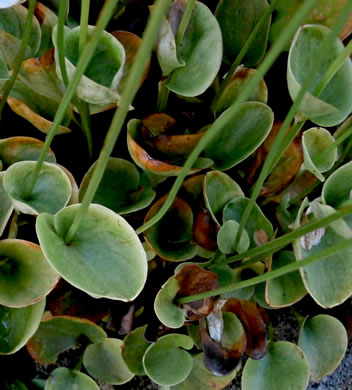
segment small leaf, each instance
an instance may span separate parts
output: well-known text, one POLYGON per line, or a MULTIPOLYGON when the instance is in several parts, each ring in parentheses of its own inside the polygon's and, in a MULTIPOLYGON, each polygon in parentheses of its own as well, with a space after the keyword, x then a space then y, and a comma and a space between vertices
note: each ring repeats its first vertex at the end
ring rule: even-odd
POLYGON ((175 385, 185 380, 191 372, 193 363, 191 355, 183 349, 190 350, 193 346, 193 342, 190 337, 180 334, 170 334, 160 338, 157 342, 151 345, 146 352, 143 359, 144 368, 148 376, 155 382, 160 385, 175 385))
POLYGON ((123 218, 103 206, 91 204, 85 217, 71 243, 67 246, 63 240, 77 213, 80 205, 73 205, 65 208, 54 216, 44 213, 37 218, 36 228, 38 237, 44 252, 49 262, 60 274, 63 278, 76 287, 96 297, 107 297, 111 299, 126 301, 134 299, 140 292, 145 284, 147 273, 147 261, 145 251, 134 230, 123 218))
POLYGON ((260 360, 256 360, 248 359, 242 375, 242 390, 281 390, 285 389, 306 390, 309 380, 309 364, 304 354, 300 348, 293 344, 285 341, 270 343, 266 355, 260 360))
POLYGON ((310 366, 311 378, 314 382, 320 381, 324 376, 330 374, 337 368, 344 356, 347 348, 348 342, 346 331, 344 327, 340 321, 333 317, 328 315, 318 315, 304 322, 299 338, 298 345, 304 352, 308 360, 310 366))
POLYGON ((235 252, 242 253, 246 251, 250 245, 250 241, 248 235, 246 231, 242 231, 240 239, 237 246, 235 246, 237 234, 239 226, 239 223, 233 220, 230 220, 225 222, 218 232, 217 241, 219 249, 225 254, 231 254, 235 252))
POLYGON ((98 385, 87 375, 77 371, 72 371, 67 368, 63 367, 59 367, 54 370, 51 375, 47 381, 45 386, 45 390, 74 390, 78 389, 91 390, 99 390, 98 385))
POLYGON ((109 338, 99 343, 89 345, 86 349, 83 356, 83 363, 89 374, 96 379, 105 383, 117 385, 125 383, 132 379, 134 375, 127 367, 121 355, 121 350, 123 342, 118 339, 109 338))
POLYGON ((34 360, 42 364, 52 364, 56 362, 59 356, 59 354, 70 349, 79 347, 82 341, 81 336, 83 335, 88 338, 90 342, 95 343, 103 342, 107 337, 106 333, 102 329, 102 328, 90 321, 75 317, 60 316, 50 318, 41 322, 38 329, 31 339, 28 341, 27 346, 28 351, 34 360))
POLYGON ((71 183, 63 171, 59 167, 54 164, 48 163, 44 163, 31 193, 27 195, 27 188, 30 182, 34 170, 36 166, 36 162, 32 161, 24 161, 13 164, 9 167, 5 174, 3 184, 6 191, 11 198, 15 209, 23 213, 37 215, 43 212, 48 212, 53 214, 65 207, 71 197, 72 191, 71 183), (55 196, 50 195, 55 194, 55 196))

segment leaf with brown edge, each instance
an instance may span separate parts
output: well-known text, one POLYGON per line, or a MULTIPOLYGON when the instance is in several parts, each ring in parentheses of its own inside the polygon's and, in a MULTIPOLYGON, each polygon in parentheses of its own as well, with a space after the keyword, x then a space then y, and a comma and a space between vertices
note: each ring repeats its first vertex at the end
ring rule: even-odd
POLYGON ((203 207, 199 212, 196 218, 195 222, 193 226, 193 238, 195 242, 202 247, 210 251, 215 251, 217 248, 217 233, 219 230, 219 226, 215 222, 212 217, 210 213, 207 209, 203 207))
POLYGON ((223 308, 223 312, 231 312, 237 315, 240 320, 241 321, 246 332, 247 344, 245 352, 251 358, 255 360, 261 359, 265 355, 267 348, 267 335, 265 321, 262 316, 261 311, 259 311, 256 304, 246 300, 239 300, 235 298, 230 298, 225 304, 223 308))
MULTIPOLYGON (((178 297, 184 297, 208 291, 213 290, 219 287, 217 274, 206 270, 196 264, 185 264, 175 276, 179 284, 178 297)), ((191 321, 197 320, 210 314, 213 309, 213 298, 207 298, 205 299, 199 300, 183 305, 183 307, 186 312, 186 318, 191 321)))

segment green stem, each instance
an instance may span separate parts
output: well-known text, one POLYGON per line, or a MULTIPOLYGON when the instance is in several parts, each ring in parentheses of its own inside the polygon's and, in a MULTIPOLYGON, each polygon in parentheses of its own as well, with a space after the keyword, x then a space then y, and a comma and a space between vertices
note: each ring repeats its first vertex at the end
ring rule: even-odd
POLYGON ((76 69, 70 82, 68 85, 63 97, 57 110, 54 119, 51 129, 47 135, 37 163, 32 175, 27 191, 29 195, 33 189, 44 162, 52 141, 65 115, 67 109, 69 105, 81 78, 100 40, 114 10, 117 0, 111 0, 105 3, 105 4, 96 28, 92 37, 88 42, 84 49, 82 54, 78 61, 76 69))
POLYGON ((158 87, 158 98, 157 103, 156 112, 165 112, 165 109, 166 111, 168 101, 169 93, 170 92, 166 85, 168 79, 166 77, 165 79, 160 81, 158 87))
MULTIPOLYGON (((265 180, 282 156, 289 144, 285 142, 286 132, 298 110, 301 103, 305 95, 315 78, 319 70, 319 66, 331 45, 338 35, 352 9, 352 1, 350 1, 341 12, 337 22, 325 38, 321 44, 319 54, 314 60, 312 68, 308 74, 306 79, 302 85, 282 125, 278 134, 273 143, 254 187, 252 195, 241 218, 235 241, 235 248, 238 244, 242 233, 265 180)), ((302 126, 304 122, 299 124, 302 126)), ((292 135, 294 134, 292 130, 292 135)))
POLYGON ((202 299, 213 297, 217 295, 232 292, 244 288, 256 285, 281 276, 307 266, 313 263, 321 260, 327 257, 333 256, 342 250, 352 247, 352 240, 348 239, 344 239, 337 244, 326 249, 322 250, 294 263, 292 263, 277 269, 247 280, 233 284, 217 289, 181 298, 178 301, 179 304, 183 304, 188 303, 202 299))
POLYGON ((16 211, 14 211, 9 228, 8 239, 14 239, 17 237, 18 231, 18 221, 19 213, 16 211))
POLYGON ((88 24, 89 14, 90 4, 90 0, 82 0, 81 3, 80 27, 79 46, 79 54, 81 55, 85 46, 87 41, 88 31, 88 24))
POLYGON ((299 26, 305 19, 316 3, 316 0, 306 0, 291 20, 284 31, 277 40, 259 67, 257 71, 244 87, 241 93, 234 104, 224 113, 217 120, 201 139, 188 158, 185 163, 182 170, 176 179, 167 199, 159 211, 145 224, 136 230, 138 235, 152 226, 162 218, 172 204, 183 181, 199 155, 208 144, 228 123, 232 121, 234 116, 239 110, 241 105, 250 95, 253 89, 263 78, 266 73, 284 48, 291 37, 299 26))
POLYGON ((115 113, 106 137, 105 141, 88 187, 76 216, 64 239, 66 244, 72 241, 92 201, 105 170, 110 155, 113 149, 137 90, 140 81, 143 75, 146 65, 150 58, 153 46, 157 36, 161 24, 171 0, 157 0, 155 7, 151 12, 151 16, 148 21, 146 29, 144 33, 142 43, 137 53, 127 81, 126 86, 122 94, 120 105, 115 113))
POLYGON ((36 0, 29 0, 28 10, 24 32, 24 34, 21 45, 20 50, 16 58, 13 69, 11 77, 4 86, 4 91, 2 95, 2 98, 0 102, 0 121, 2 116, 2 112, 6 102, 11 90, 14 85, 21 67, 22 62, 28 45, 30 40, 32 28, 32 22, 36 4, 36 0))
POLYGON ((272 13, 276 8, 280 0, 274 0, 270 6, 265 12, 260 19, 251 33, 249 37, 234 61, 229 70, 218 91, 217 92, 215 97, 211 105, 211 111, 214 112, 216 111, 216 107, 224 92, 231 80, 238 67, 242 62, 248 51, 251 46, 256 38, 258 34, 272 13))
POLYGON ((186 30, 190 19, 192 14, 193 9, 196 2, 196 0, 188 0, 182 17, 177 31, 175 40, 176 44, 176 50, 178 50, 183 39, 186 30))

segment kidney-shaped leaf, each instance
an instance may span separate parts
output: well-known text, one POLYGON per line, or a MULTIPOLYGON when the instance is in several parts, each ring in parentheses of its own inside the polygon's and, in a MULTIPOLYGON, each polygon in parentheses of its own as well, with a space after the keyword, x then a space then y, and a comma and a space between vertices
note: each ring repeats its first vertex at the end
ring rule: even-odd
POLYGON ((141 243, 132 227, 121 217, 103 206, 91 204, 85 217, 71 243, 66 245, 64 241, 64 237, 71 225, 81 205, 72 205, 62 210, 54 216, 44 213, 38 217, 36 227, 39 240, 45 254, 49 262, 63 278, 76 287, 96 297, 104 297, 124 301, 133 300, 140 292, 145 284, 147 273, 147 261, 145 252, 141 243))
MULTIPOLYGON (((338 124, 344 120, 351 111, 352 99, 352 90, 345 87, 352 84, 352 62, 348 56, 344 62, 322 91, 319 97, 314 96, 314 91, 331 64, 344 49, 344 46, 337 37, 333 44, 325 54, 324 60, 319 67, 315 78, 309 89, 306 93, 300 106, 300 111, 313 122, 321 126, 333 126, 338 124)), ((295 99, 312 68, 315 64, 314 60, 320 51, 321 42, 330 31, 327 27, 320 25, 305 25, 299 29, 290 48, 287 73, 288 86, 289 92, 293 100, 295 99), (309 56, 305 55, 309 52, 309 56)))
POLYGON ((285 341, 270 343, 266 355, 260 360, 256 360, 248 359, 242 375, 242 390, 281 390, 285 389, 306 390, 309 379, 309 364, 304 354, 300 348, 293 344, 285 341))
POLYGON ((34 161, 25 161, 12 164, 5 173, 3 184, 5 189, 12 200, 15 209, 23 213, 37 215, 42 212, 46 212, 54 214, 64 207, 68 202, 72 193, 72 189, 70 181, 61 168, 51 163, 44 163, 31 193, 27 195, 27 188, 31 180, 36 164, 34 161))
POLYGON ((329 374, 337 368, 344 356, 347 348, 348 342, 346 330, 341 322, 332 316, 326 315, 319 315, 305 321, 300 333, 298 345, 304 352, 309 362, 311 374, 311 379, 315 382, 321 380, 324 376, 329 374))
POLYGON ((236 251, 239 253, 245 252, 248 248, 250 244, 250 241, 247 232, 243 230, 237 246, 235 246, 237 234, 239 226, 239 223, 233 220, 229 220, 224 223, 220 229, 217 236, 217 241, 219 249, 225 254, 231 254, 236 251))
POLYGON ((10 307, 22 307, 30 305, 40 300, 49 293, 56 284, 59 277, 46 260, 39 246, 27 241, 15 239, 7 239, 0 241, 0 304, 10 307))
POLYGON ((99 390, 98 385, 87 375, 83 373, 76 371, 71 370, 65 367, 59 367, 54 370, 51 374, 45 385, 45 390, 74 390, 78 389, 91 390, 99 390))
POLYGON ((26 344, 29 339, 33 336, 38 327, 44 312, 45 304, 45 298, 42 301, 23 308, 12 308, 4 306, 0 306, 0 354, 11 354, 16 352, 26 344))
POLYGON ((121 353, 123 341, 118 339, 108 338, 102 342, 89 345, 86 349, 83 356, 83 363, 89 374, 96 379, 105 383, 119 385, 128 382, 134 375, 128 368, 123 359, 121 353))
POLYGON ((185 380, 191 372, 193 362, 190 354, 184 350, 190 350, 193 346, 193 342, 190 337, 180 334, 170 334, 160 338, 157 342, 151 345, 147 350, 144 356, 143 361, 145 371, 150 378, 159 385, 175 385, 185 380))
POLYGON ((27 346, 28 351, 35 360, 42 364, 52 364, 56 362, 59 356, 59 354, 70 349, 79 347, 81 342, 80 339, 84 335, 91 343, 96 343, 103 342, 107 337, 106 333, 99 326, 88 320, 75 317, 61 316, 57 316, 41 322, 38 329, 31 339, 28 341, 27 346))
POLYGON ((256 150, 268 135, 272 126, 274 117, 272 110, 265 104, 258 102, 244 102, 236 114, 232 116, 231 111, 227 110, 217 119, 222 121, 224 118, 228 119, 227 123, 215 137, 211 141, 206 147, 204 151, 205 156, 213 160, 215 163, 213 167, 220 170, 225 170, 230 168, 247 158, 250 154, 256 150))

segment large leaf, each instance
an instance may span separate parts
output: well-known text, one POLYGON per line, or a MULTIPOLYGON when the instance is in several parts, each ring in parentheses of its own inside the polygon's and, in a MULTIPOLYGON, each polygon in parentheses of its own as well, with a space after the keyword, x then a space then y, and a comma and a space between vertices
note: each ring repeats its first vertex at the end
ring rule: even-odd
POLYGON ((194 6, 188 26, 177 53, 178 59, 186 65, 178 68, 172 72, 167 81, 167 88, 174 92, 184 96, 196 96, 201 94, 210 86, 217 74, 221 65, 222 53, 222 44, 221 31, 216 19, 209 9, 203 4, 197 1, 194 6))
POLYGON ((35 161, 23 161, 11 165, 7 170, 4 177, 4 187, 8 194, 11 198, 15 209, 23 213, 37 215, 42 212, 48 212, 54 214, 65 206, 68 202, 72 193, 72 189, 70 181, 61 168, 52 163, 44 163, 31 193, 27 194, 27 188, 29 184, 36 165, 35 161))
MULTIPOLYGON (((352 84, 352 62, 348 56, 344 62, 322 91, 319 97, 314 96, 313 92, 331 64, 344 49, 342 42, 337 38, 326 53, 324 59, 318 68, 317 73, 302 101, 299 110, 313 122, 321 126, 333 126, 338 124, 344 120, 351 111, 352 99, 352 90, 345 87, 352 84)), ((289 92, 293 100, 295 99, 312 68, 315 64, 314 59, 319 54, 322 41, 330 31, 327 27, 320 25, 307 25, 300 28, 295 37, 290 49, 288 61, 287 76, 289 92)))
POLYGON ((13 207, 11 199, 8 195, 3 186, 3 182, 4 172, 0 172, 0 206, 1 204, 0 211, 0 238, 3 233, 6 226, 11 216, 13 209, 13 207))
POLYGON ((248 102, 242 103, 239 110, 234 116, 228 109, 216 120, 224 120, 225 117, 228 123, 211 141, 207 146, 204 151, 205 156, 213 160, 215 163, 213 167, 216 169, 223 170, 229 169, 245 159, 256 150, 268 135, 272 126, 274 117, 272 110, 265 104, 258 102, 248 102))
POLYGON ((0 304, 10 307, 15 307, 15 308, 27 306, 39 301, 51 291, 56 284, 59 277, 46 260, 39 246, 23 240, 13 239, 0 240, 0 304))
POLYGON ((4 306, 0 306, 0 354, 11 354, 16 352, 23 347, 36 331, 43 315, 45 306, 45 298, 42 301, 23 308, 11 308, 4 306))
POLYGON ((27 342, 27 348, 33 359, 42 364, 52 364, 56 362, 59 356, 59 354, 70 349, 79 347, 81 344, 82 336, 85 336, 90 342, 95 343, 103 342, 107 337, 106 333, 102 329, 102 328, 90 321, 74 317, 62 316, 50 318, 41 322, 38 329, 31 339, 27 342))
POLYGON ((98 385, 87 375, 77 371, 72 371, 67 368, 63 367, 59 367, 54 370, 51 375, 47 381, 45 386, 45 390, 74 390, 78 389, 91 390, 99 390, 98 385))
MULTIPOLYGON (((224 61, 229 64, 233 62, 246 42, 258 22, 269 6, 267 0, 254 0, 250 1, 232 0, 221 0, 216 8, 215 15, 220 25, 224 43, 224 61)), ((268 18, 261 29, 257 34, 244 59, 245 66, 253 66, 257 65, 265 54, 270 24, 270 18, 268 18)))
POLYGON ((248 359, 242 375, 242 389, 245 390, 294 390, 306 390, 309 379, 309 365, 307 359, 301 349, 294 344, 284 341, 270 343, 266 355, 260 360, 256 360, 248 359))
POLYGON ((305 321, 301 329, 298 343, 299 347, 303 350, 309 362, 311 374, 311 379, 315 382, 321 380, 324 376, 329 374, 337 368, 344 356, 347 348, 348 342, 346 330, 340 321, 333 317, 328 315, 319 315, 305 321))
POLYGON ((69 245, 65 245, 64 238, 78 211, 80 205, 73 205, 65 208, 54 216, 44 213, 38 217, 36 227, 39 240, 45 254, 49 262, 60 274, 63 278, 76 287, 96 297, 105 297, 125 301, 133 300, 140 292, 145 284, 147 273, 147 261, 145 252, 142 245, 132 227, 121 217, 103 206, 92 204, 89 208, 83 222, 69 245))

